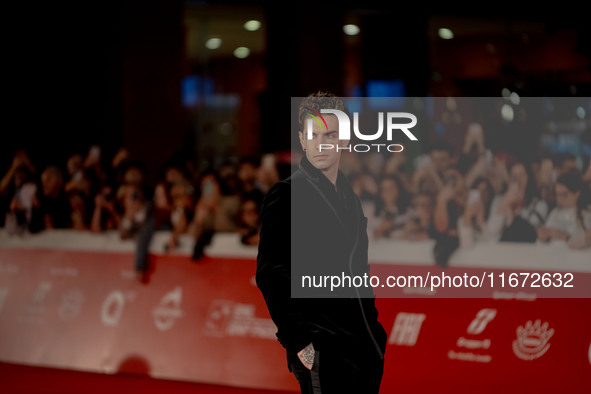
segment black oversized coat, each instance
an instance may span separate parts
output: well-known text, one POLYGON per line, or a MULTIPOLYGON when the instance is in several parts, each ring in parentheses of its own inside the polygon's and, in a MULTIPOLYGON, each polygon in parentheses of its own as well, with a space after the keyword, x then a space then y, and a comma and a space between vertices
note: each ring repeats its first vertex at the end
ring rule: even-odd
POLYGON ((271 316, 278 329, 277 337, 288 352, 297 352, 312 342, 318 350, 325 348, 357 350, 374 352, 383 359, 387 335, 378 320, 378 312, 375 306, 375 297, 371 287, 329 288, 331 286, 301 289, 301 275, 336 275, 361 276, 369 274, 367 224, 360 202, 343 174, 339 172, 336 189, 330 181, 304 157, 298 169, 288 178, 275 184, 265 197, 261 211, 261 228, 257 262, 256 282, 264 297, 271 316), (293 298, 291 288, 292 283, 294 287, 293 298))

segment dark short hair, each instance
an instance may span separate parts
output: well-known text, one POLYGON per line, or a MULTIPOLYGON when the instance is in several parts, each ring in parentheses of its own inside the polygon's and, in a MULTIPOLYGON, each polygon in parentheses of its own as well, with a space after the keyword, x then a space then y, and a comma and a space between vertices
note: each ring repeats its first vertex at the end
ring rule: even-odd
POLYGON ((332 93, 323 91, 317 91, 319 92, 313 93, 302 99, 300 103, 298 112, 299 130, 303 130, 304 128, 305 120, 310 109, 318 112, 322 109, 334 109, 342 111, 348 114, 348 111, 342 99, 332 93))

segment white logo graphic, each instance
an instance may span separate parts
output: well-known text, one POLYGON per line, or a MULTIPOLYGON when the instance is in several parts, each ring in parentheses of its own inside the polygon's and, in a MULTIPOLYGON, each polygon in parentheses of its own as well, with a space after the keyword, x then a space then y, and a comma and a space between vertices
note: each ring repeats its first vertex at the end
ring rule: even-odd
POLYGON ((62 321, 66 322, 72 320, 78 316, 85 298, 81 290, 77 289, 72 289, 62 295, 61 303, 58 309, 58 315, 62 321))
POLYGON ((43 324, 46 311, 46 299, 48 295, 52 288, 52 283, 47 281, 41 281, 38 285, 31 297, 29 303, 25 305, 24 310, 24 314, 22 317, 23 321, 30 323, 43 324))
MULTIPOLYGON (((492 356, 488 354, 473 353, 472 350, 479 350, 477 349, 488 350, 491 346, 491 339, 472 339, 461 336, 456 342, 456 345, 459 351, 453 350, 449 350, 448 354, 448 358, 452 360, 457 360, 471 362, 488 363, 492 361, 492 356), (467 352, 465 349, 471 350, 467 352)), ((497 312, 496 309, 483 308, 477 312, 476 317, 471 321, 466 330, 468 334, 475 335, 481 334, 486 328, 489 322, 495 318, 497 312)))
POLYGON ((588 355, 589 361, 591 365, 591 343, 590 343, 588 355))
POLYGON ((463 337, 459 337, 456 343, 457 347, 461 347, 471 349, 489 349, 491 345, 491 341, 490 339, 478 340, 467 339, 463 337))
MULTIPOLYGON (((411 140, 415 141, 419 140, 408 130, 417 124, 417 120, 416 116, 410 113, 402 112, 388 112, 386 115, 387 120, 386 131, 388 140, 392 140, 392 135, 394 130, 400 130, 411 140), (406 118, 411 122, 398 124, 392 121, 397 118, 406 118)), ((351 140, 351 124, 348 115, 342 111, 334 109, 321 109, 320 114, 331 114, 337 117, 339 124, 339 140, 351 140)), ((384 126, 384 112, 378 112, 378 130, 375 134, 369 135, 362 134, 359 129, 359 115, 356 111, 354 115, 353 130, 355 135, 361 140, 377 140, 383 134, 384 126)), ((308 119, 306 124, 307 128, 307 139, 311 140, 313 137, 312 124, 313 126, 313 119, 308 119)))
POLYGON ((213 300, 210 306, 204 328, 204 334, 208 336, 221 337, 227 336, 260 338, 276 340, 276 327, 271 319, 255 317, 255 306, 251 304, 242 304, 227 300, 213 300))
POLYGON ((475 335, 482 333, 490 321, 493 320, 497 313, 496 309, 483 308, 477 313, 475 318, 471 322, 467 329, 467 333, 475 335))
POLYGON ((41 281, 32 295, 29 304, 25 308, 25 312, 33 314, 43 314, 45 311, 45 307, 44 302, 46 298, 52 287, 51 282, 43 281, 42 283, 41 281))
POLYGON ((0 288, 0 312, 2 311, 3 305, 6 299, 9 292, 9 289, 7 288, 0 288))
POLYGON ((457 352, 450 350, 447 355, 449 359, 454 360, 468 361, 471 362, 487 363, 491 362, 492 356, 485 354, 477 354, 470 352, 457 352))
POLYGON ((517 339, 514 340, 512 345, 515 355, 519 358, 525 360, 533 360, 540 357, 547 352, 550 346, 548 342, 554 333, 554 329, 548 329, 549 325, 546 321, 543 325, 541 322, 538 318, 533 325, 531 320, 526 322, 525 327, 518 326, 517 331, 517 339))
POLYGON ((115 327, 117 326, 122 315, 125 305, 126 301, 132 301, 135 297, 135 293, 131 291, 127 293, 127 297, 121 290, 115 290, 108 294, 104 301, 102 305, 101 312, 101 319, 104 325, 115 327))
POLYGON ((390 345, 391 344, 410 346, 415 346, 422 324, 426 317, 425 314, 399 312, 396 317, 389 340, 390 345))
POLYGON ((180 307, 182 300, 182 287, 178 286, 164 295, 157 306, 153 309, 152 313, 156 327, 160 330, 163 331, 170 329, 174 324, 176 319, 182 317, 183 313, 180 307))
POLYGON ((44 282, 40 282, 37 288, 33 294, 31 300, 33 304, 42 304, 45 299, 45 298, 51 289, 53 285, 49 282, 45 281, 44 282))

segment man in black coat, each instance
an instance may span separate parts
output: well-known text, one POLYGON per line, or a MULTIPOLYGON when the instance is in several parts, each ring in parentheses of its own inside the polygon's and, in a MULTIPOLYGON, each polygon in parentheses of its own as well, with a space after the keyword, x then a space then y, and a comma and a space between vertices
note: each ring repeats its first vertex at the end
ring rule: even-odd
POLYGON ((369 285, 359 286, 359 279, 369 274, 367 224, 359 199, 353 191, 344 174, 339 171, 340 152, 336 149, 319 149, 320 144, 346 147, 350 141, 338 140, 338 121, 335 115, 324 115, 312 124, 312 138, 308 140, 307 120, 322 109, 336 109, 346 112, 343 101, 335 96, 320 92, 303 99, 300 105, 300 141, 305 154, 297 170, 288 178, 275 184, 265 197, 261 211, 261 227, 256 276, 258 286, 264 297, 271 316, 278 329, 277 337, 286 350, 288 367, 298 380, 302 393, 378 393, 383 371, 386 334, 378 319, 374 292, 369 285), (337 283, 337 276, 343 286, 330 286, 337 283))

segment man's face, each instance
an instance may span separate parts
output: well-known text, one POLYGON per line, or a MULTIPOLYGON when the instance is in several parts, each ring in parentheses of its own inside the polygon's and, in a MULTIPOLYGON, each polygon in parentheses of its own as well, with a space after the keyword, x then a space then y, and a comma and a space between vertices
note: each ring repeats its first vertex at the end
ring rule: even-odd
POLYGON ((326 171, 339 166, 340 152, 337 152, 337 145, 344 148, 349 142, 338 139, 338 131, 339 125, 336 116, 332 115, 323 115, 329 130, 327 130, 322 122, 322 127, 316 121, 312 122, 313 127, 312 130, 313 134, 310 140, 307 137, 307 128, 299 133, 300 142, 303 150, 304 150, 307 158, 313 166, 322 171, 326 171), (333 145, 332 149, 328 144, 333 145))

